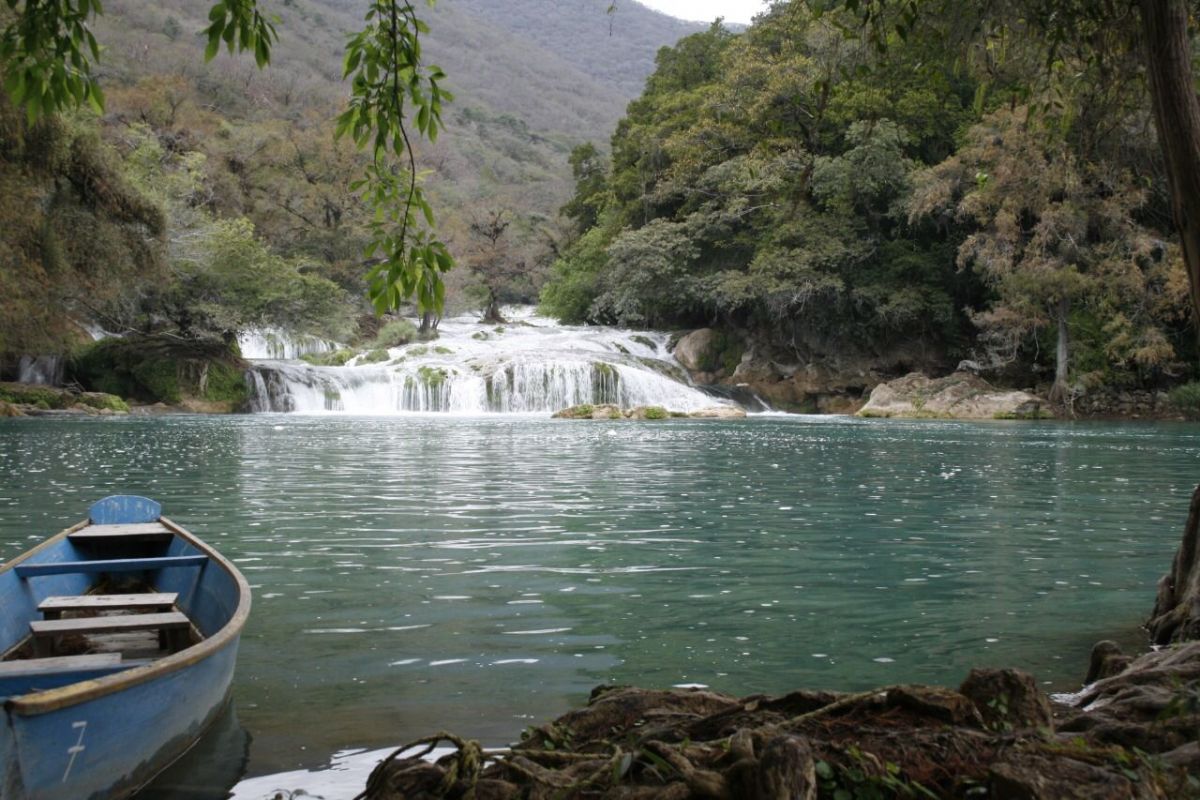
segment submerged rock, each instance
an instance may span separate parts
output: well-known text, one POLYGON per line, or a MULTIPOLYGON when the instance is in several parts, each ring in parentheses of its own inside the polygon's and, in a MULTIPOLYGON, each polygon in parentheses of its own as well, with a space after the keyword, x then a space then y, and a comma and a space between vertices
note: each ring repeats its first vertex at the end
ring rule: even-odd
POLYGON ((956 372, 940 379, 932 379, 920 373, 911 373, 901 378, 875 386, 865 407, 858 411, 858 416, 869 417, 939 418, 952 419, 1035 419, 1053 417, 1042 399, 1027 392, 997 389, 980 377, 968 372, 956 372))
POLYGON ((714 406, 690 412, 671 411, 660 406, 639 406, 628 409, 623 409, 613 404, 581 404, 555 412, 551 417, 558 419, 613 420, 661 420, 675 418, 735 419, 746 417, 745 409, 731 406, 714 406))

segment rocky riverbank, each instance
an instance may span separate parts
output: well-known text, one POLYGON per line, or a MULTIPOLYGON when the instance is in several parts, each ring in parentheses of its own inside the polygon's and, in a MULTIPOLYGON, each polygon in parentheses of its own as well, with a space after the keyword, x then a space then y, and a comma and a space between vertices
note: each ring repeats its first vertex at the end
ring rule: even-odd
POLYGON ((901 342, 882 352, 860 352, 839 342, 797 341, 788 349, 761 340, 748 332, 703 328, 674 335, 672 352, 694 383, 758 398, 779 410, 803 413, 857 414, 864 416, 982 419, 1074 418, 1085 419, 1155 419, 1178 420, 1200 415, 1200 398, 1186 408, 1173 401, 1172 393, 1164 390, 1118 386, 1074 386, 1064 407, 1053 407, 1038 395, 1048 388, 1007 388, 1003 385, 1014 376, 986 381, 972 362, 961 362, 958 369, 935 353, 914 349, 901 342))
POLYGON ((0 381, 0 417, 64 415, 121 415, 129 413, 130 407, 123 399, 115 395, 101 392, 74 391, 67 389, 0 381))
POLYGON ((802 689, 785 695, 735 697, 699 689, 660 690, 604 686, 594 690, 586 706, 527 731, 512 748, 485 751, 477 744, 443 732, 414 743, 379 763, 357 800, 413 800, 417 798, 666 800, 882 800, 886 798, 988 798, 1018 800, 1200 798, 1200 641, 1188 641, 1200 631, 1200 492, 1198 486, 1172 570, 1161 580, 1151 626, 1156 641, 1173 643, 1134 659, 1108 641, 1095 646, 1082 692, 1046 697, 1033 677, 1015 669, 974 669, 957 689, 914 685, 893 685, 855 694, 802 689), (438 744, 451 744, 453 752, 431 763, 423 758, 438 744))

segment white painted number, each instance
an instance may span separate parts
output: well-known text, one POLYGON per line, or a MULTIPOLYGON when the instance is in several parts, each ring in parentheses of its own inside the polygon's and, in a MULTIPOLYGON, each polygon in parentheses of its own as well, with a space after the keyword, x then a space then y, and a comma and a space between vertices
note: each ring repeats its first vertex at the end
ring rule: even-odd
POLYGON ((71 724, 73 728, 78 729, 79 733, 77 742, 73 746, 69 747, 67 751, 70 756, 66 769, 63 774, 62 783, 66 782, 71 771, 74 762, 78 754, 82 752, 86 749, 82 744, 88 722, 84 721, 76 721, 71 724))

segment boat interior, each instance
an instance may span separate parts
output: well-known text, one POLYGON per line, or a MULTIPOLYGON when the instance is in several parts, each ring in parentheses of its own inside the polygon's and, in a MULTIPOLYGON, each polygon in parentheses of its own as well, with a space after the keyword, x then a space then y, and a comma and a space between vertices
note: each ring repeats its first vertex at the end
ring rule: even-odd
POLYGON ((221 571, 209 568, 210 559, 204 552, 159 520, 148 522, 86 525, 44 544, 0 572, 0 699, 45 690, 141 666, 176 653, 212 634, 228 617, 228 613, 205 602, 204 573, 221 571))

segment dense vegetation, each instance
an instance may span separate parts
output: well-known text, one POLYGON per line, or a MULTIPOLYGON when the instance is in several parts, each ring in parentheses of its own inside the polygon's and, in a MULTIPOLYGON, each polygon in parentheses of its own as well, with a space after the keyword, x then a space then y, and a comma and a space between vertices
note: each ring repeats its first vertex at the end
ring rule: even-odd
MULTIPOLYGON (((110 331, 175 336, 191 341, 228 341, 237 330, 267 326, 342 340, 371 339, 377 325, 364 298, 372 209, 349 184, 372 160, 347 141, 334 141, 334 121, 351 91, 341 77, 347 34, 362 28, 362 4, 343 0, 290 0, 270 9, 279 16, 266 70, 251 57, 220 54, 206 65, 202 55, 209 4, 176 0, 150 5, 132 0, 110 0, 91 26, 105 51, 91 72, 106 96, 103 114, 87 106, 31 123, 11 102, 0 101, 0 179, 6 188, 0 211, 0 285, 0 363, 21 353, 66 353, 85 339, 79 323, 96 324, 110 331)), ((434 143, 417 141, 417 165, 437 213, 440 233, 464 268, 448 277, 450 308, 484 307, 490 298, 533 300, 558 231, 555 211, 570 195, 568 155, 573 144, 612 126, 652 66, 653 52, 696 27, 633 6, 611 19, 600 0, 566 9, 546 0, 507 13, 495 0, 449 0, 422 12, 431 29, 424 39, 424 62, 444 66, 455 100, 441 111, 448 130, 434 143), (501 248, 518 268, 480 269, 478 220, 505 219, 501 248), (556 46, 541 46, 550 19, 556 46)))
MULTIPOLYGON (((371 267, 402 260, 416 216, 399 211, 414 147, 425 191, 439 211, 437 235, 461 266, 448 279, 450 307, 474 306, 494 318, 501 302, 535 298, 563 320, 672 328, 711 326, 722 330, 718 373, 736 383, 739 363, 842 363, 835 369, 948 369, 964 357, 1012 382, 1046 384, 1057 400, 1093 385, 1164 386, 1187 376, 1195 353, 1181 249, 1173 231, 1171 187, 1156 140, 1153 109, 1124 25, 1081 7, 1065 15, 1024 15, 1034 0, 964 6, 960 20, 935 12, 945 3, 778 2, 743 34, 715 25, 660 51, 644 89, 617 123, 620 105, 648 68, 648 53, 689 29, 631 3, 590 2, 566 10, 547 0, 511 7, 489 0, 447 0, 425 14, 424 61, 445 67, 455 103, 427 105, 412 123, 425 132, 445 121, 445 136, 410 146, 352 111, 369 94, 342 81, 345 38, 361 27, 361 4, 345 0, 286 0, 269 55, 201 63, 196 40, 214 34, 203 3, 111 1, 95 27, 108 52, 87 78, 105 86, 106 107, 37 118, 29 104, 0 106, 0 179, 5 185, 0 300, 0 360, 24 352, 64 352, 81 338, 80 323, 196 342, 229 342, 240 329, 274 327, 341 340, 373 341, 378 325, 363 300, 371 267), (372 142, 389 167, 330 132, 339 112, 360 146, 372 142), (616 125, 609 148, 596 136, 616 125), (350 181, 365 174, 369 197, 350 181)), ((439 272, 448 262, 430 234, 418 232, 439 272)), ((426 307, 420 331, 428 336, 438 316, 426 307)), ((347 72, 368 69, 352 47, 347 72)), ((414 84, 409 96, 429 95, 432 85, 414 84)), ((68 80, 67 93, 98 100, 68 80)))
POLYGON ((1045 63, 1052 44, 1032 26, 1019 38, 954 47, 944 31, 917 25, 873 43, 855 15, 815 12, 803 2, 778 3, 743 36, 716 26, 659 53, 656 71, 613 135, 611 165, 586 145, 574 153, 577 193, 563 210, 576 224, 576 237, 558 259, 542 295, 543 306, 563 319, 667 327, 715 324, 804 360, 857 351, 870 357, 904 348, 951 367, 959 358, 973 358, 984 368, 1010 370, 1010 379, 1053 381, 1055 394, 1096 383, 1164 381, 1180 376, 1194 355, 1186 275, 1171 232, 1170 206, 1147 98, 1133 68, 1058 54, 1050 70, 1045 63))

